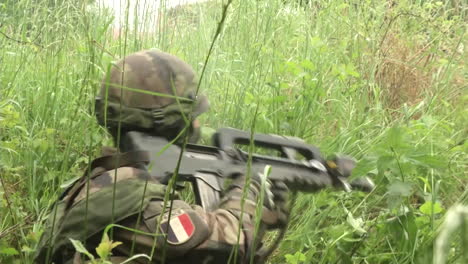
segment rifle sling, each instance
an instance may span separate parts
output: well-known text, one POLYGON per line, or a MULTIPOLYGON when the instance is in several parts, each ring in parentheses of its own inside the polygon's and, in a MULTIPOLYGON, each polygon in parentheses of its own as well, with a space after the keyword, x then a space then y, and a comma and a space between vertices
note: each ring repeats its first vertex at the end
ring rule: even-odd
POLYGON ((104 156, 96 159, 91 162, 90 171, 94 170, 96 168, 100 167, 107 171, 122 167, 131 166, 131 167, 139 163, 145 163, 145 164, 149 163, 149 153, 146 151, 128 151, 130 152, 121 153, 110 156, 104 156))
POLYGON ((87 175, 89 171, 91 174, 89 180, 93 179, 105 172, 122 167, 133 167, 137 164, 142 163, 149 164, 149 153, 146 151, 128 151, 130 152, 120 153, 109 156, 104 156, 96 159, 92 161, 88 169, 84 173, 79 183, 74 184, 74 185, 63 193, 61 198, 68 197, 66 204, 67 209, 72 205, 75 198, 79 193, 82 188, 88 180, 87 175))

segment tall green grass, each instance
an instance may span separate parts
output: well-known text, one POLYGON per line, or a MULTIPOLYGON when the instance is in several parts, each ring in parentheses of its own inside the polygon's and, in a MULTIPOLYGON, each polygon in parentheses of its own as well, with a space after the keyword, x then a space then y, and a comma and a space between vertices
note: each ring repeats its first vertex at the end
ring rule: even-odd
MULTIPOLYGON (((218 39, 206 66, 205 59, 222 16, 222 0, 164 10, 158 26, 128 20, 130 9, 120 15, 125 24, 118 39, 111 38, 111 12, 88 1, 2 0, 0 7, 0 262, 29 263, 49 209, 68 180, 80 175, 89 160, 98 155, 99 147, 110 142, 103 129, 98 126, 92 114, 93 100, 102 77, 111 62, 140 49, 157 48, 177 55, 192 65, 197 72, 206 70, 200 90, 210 98, 211 111, 202 117, 206 132, 226 125, 249 130, 256 111, 255 131, 302 137, 326 153, 340 152, 350 154, 360 159, 355 176, 371 175, 379 187, 369 195, 326 191, 316 194, 300 194, 293 211, 290 229, 270 263, 423 263, 447 258, 448 263, 466 263, 466 224, 458 226, 461 234, 444 245, 444 258, 434 243, 446 213, 453 204, 467 204, 466 176, 467 143, 466 82, 466 6, 456 1, 420 1, 412 0, 390 1, 315 0, 305 1, 235 1, 230 5, 218 39)), ((142 15, 139 20, 152 20, 142 15)))

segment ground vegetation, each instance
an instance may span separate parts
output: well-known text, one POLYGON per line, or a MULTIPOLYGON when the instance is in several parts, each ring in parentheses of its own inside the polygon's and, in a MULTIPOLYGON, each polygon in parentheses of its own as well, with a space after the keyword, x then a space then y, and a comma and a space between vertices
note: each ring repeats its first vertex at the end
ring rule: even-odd
MULTIPOLYGON (((1 0, 0 9, 0 263, 29 263, 50 209, 62 190, 85 169, 88 162, 98 155, 101 146, 111 143, 104 129, 98 126, 93 115, 93 102, 101 79, 111 62, 140 49, 156 48, 174 54, 189 62, 201 76, 200 91, 211 99, 211 111, 202 117, 204 140, 216 129, 227 126, 250 130, 254 124, 255 131, 300 137, 317 146, 325 153, 348 153, 359 161, 353 177, 370 175, 378 186, 371 194, 344 193, 328 190, 315 194, 300 194, 293 209, 290 228, 270 263, 468 263, 468 239, 467 112, 466 51, 467 5, 460 1, 406 0, 322 0, 294 1, 274 0, 214 1, 160 10, 156 25, 142 25, 137 21, 128 21, 120 28, 112 28, 113 14, 95 1, 1 0)), ((106 239, 110 249, 117 245, 106 239)))

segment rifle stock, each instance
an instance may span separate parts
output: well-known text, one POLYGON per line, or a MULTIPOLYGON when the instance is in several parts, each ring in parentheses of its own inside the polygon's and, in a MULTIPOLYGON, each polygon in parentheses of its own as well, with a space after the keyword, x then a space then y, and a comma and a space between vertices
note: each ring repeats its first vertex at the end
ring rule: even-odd
POLYGON ((180 146, 169 143, 165 138, 151 136, 144 133, 133 131, 126 133, 122 141, 121 147, 124 151, 135 150, 144 150, 149 152, 151 159, 148 169, 151 175, 157 177, 161 183, 167 184, 174 173, 179 157, 181 157, 180 166, 178 172, 178 181, 189 181, 194 187, 196 202, 207 210, 215 210, 223 188, 225 179, 247 174, 247 164, 249 157, 248 153, 236 148, 237 144, 246 145, 252 143, 256 146, 274 150, 280 153, 279 157, 255 154, 251 154, 251 173, 262 173, 266 165, 270 165, 272 169, 268 179, 275 181, 283 181, 292 191, 314 192, 329 186, 334 186, 350 191, 353 187, 366 191, 372 190, 373 184, 368 178, 360 179, 354 183, 348 183, 345 177, 333 176, 325 166, 325 162, 317 148, 307 144, 300 139, 283 137, 275 135, 259 134, 251 135, 247 132, 230 128, 221 128, 213 137, 214 146, 187 144, 183 154, 180 146), (298 154, 302 156, 301 160, 296 159, 298 154))

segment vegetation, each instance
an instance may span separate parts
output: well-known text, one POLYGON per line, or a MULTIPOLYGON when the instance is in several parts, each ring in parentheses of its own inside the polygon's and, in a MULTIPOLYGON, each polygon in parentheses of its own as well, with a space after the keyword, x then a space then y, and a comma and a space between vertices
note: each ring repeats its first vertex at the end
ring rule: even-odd
POLYGON ((88 162, 98 155, 100 146, 110 144, 109 136, 96 123, 93 114, 93 103, 100 81, 110 62, 141 49, 155 48, 178 55, 203 74, 200 91, 210 97, 211 111, 202 117, 205 135, 224 125, 249 130, 255 120, 255 131, 300 137, 321 148, 323 153, 347 153, 360 160, 354 176, 370 175, 378 187, 370 194, 325 191, 315 194, 300 194, 293 210, 290 228, 280 246, 271 259, 273 263, 468 263, 468 218, 467 135, 466 31, 467 7, 460 1, 408 0, 320 0, 298 1, 271 0, 215 1, 164 10, 157 27, 128 20, 129 9, 122 15, 125 22, 117 39, 112 32, 112 14, 92 1, 0 0, 0 263, 31 263, 31 257, 51 206, 70 180, 81 175, 88 162), (222 27, 217 38, 213 40, 221 21, 222 27), (213 42, 213 47, 209 60, 204 63, 213 42), (222 9, 228 3, 227 11, 223 16, 222 9))

